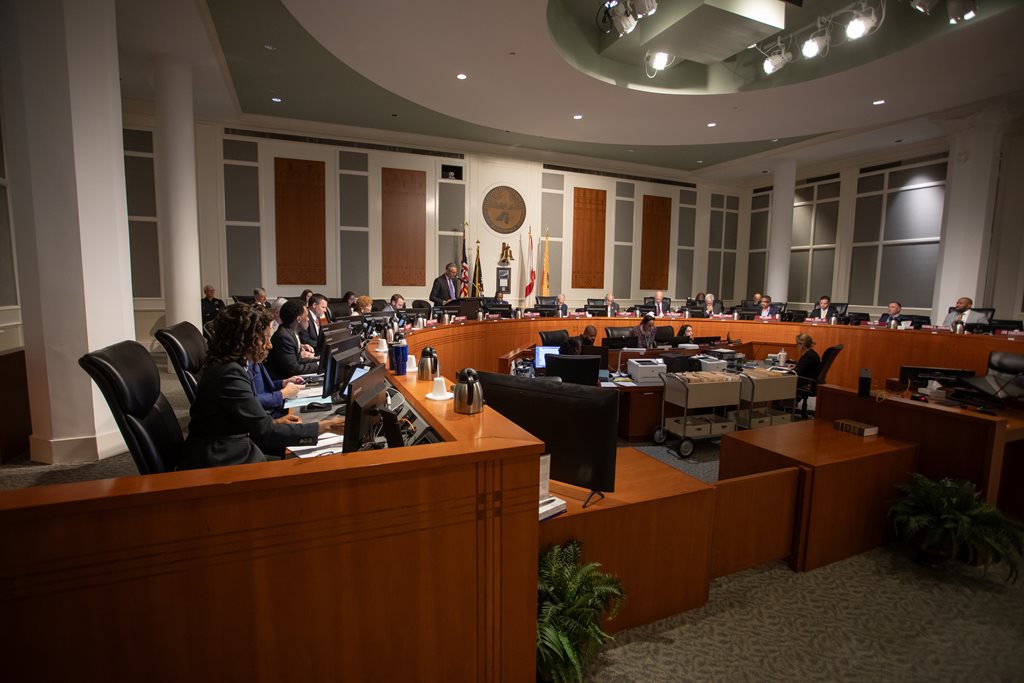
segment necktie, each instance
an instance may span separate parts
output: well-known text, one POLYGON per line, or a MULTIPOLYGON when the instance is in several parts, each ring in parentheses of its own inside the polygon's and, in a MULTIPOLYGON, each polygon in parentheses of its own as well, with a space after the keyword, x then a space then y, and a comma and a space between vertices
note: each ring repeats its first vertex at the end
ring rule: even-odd
POLYGON ((453 280, 449 278, 448 281, 449 291, 452 299, 456 298, 455 297, 455 292, 453 280))

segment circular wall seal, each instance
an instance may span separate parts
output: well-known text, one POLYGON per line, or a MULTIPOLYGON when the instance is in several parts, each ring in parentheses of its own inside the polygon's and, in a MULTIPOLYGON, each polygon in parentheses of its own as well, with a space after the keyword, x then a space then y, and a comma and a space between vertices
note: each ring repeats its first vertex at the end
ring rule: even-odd
POLYGON ((525 202, 520 193, 511 187, 507 186, 497 186, 489 191, 485 196, 482 203, 482 211, 485 222, 492 229, 501 234, 511 234, 517 231, 524 223, 526 214, 525 202))

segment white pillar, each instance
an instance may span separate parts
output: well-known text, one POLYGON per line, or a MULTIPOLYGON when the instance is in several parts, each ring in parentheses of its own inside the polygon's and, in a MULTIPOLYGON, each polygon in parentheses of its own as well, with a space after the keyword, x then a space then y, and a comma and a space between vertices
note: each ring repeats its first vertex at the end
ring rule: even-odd
POLYGON ((981 299, 985 288, 991 240, 1003 134, 1008 118, 1005 108, 993 107, 952 123, 944 212, 932 319, 941 321, 959 297, 970 297, 979 308, 989 304, 981 299))
POLYGON ((9 188, 14 226, 32 425, 31 458, 46 462, 90 461, 126 449, 103 397, 76 361, 82 354, 134 336, 122 138, 121 107, 114 0, 35 0, 28 2, 5 0, 0 7, 0 76, 6 133, 9 188))
POLYGON ((789 295, 788 291, 793 223, 793 206, 795 193, 796 167, 796 160, 782 160, 773 168, 773 186, 765 293, 772 297, 773 301, 784 302, 788 300, 789 295))
POLYGON ((155 134, 156 191, 162 263, 163 287, 167 325, 189 320, 198 327, 201 323, 200 304, 201 288, 196 176, 196 163, 191 66, 163 57, 156 62, 155 95, 156 129, 155 134))

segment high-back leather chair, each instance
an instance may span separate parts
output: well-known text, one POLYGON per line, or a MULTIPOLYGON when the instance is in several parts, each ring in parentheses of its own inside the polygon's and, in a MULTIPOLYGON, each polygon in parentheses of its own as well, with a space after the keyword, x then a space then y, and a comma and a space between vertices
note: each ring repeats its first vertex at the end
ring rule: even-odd
POLYGON ((661 345, 672 344, 676 335, 672 326, 669 325, 665 326, 656 326, 655 339, 656 344, 661 345))
POLYGON ((555 305, 557 300, 557 296, 536 296, 536 306, 549 305, 555 305))
POLYGON ((802 385, 798 385, 797 396, 801 403, 801 413, 803 417, 807 417, 808 413, 808 399, 812 396, 816 396, 816 390, 818 386, 825 383, 830 368, 839 352, 844 348, 844 345, 840 344, 826 349, 822 355, 821 367, 816 378, 810 380, 806 380, 802 385))
POLYGON ((172 407, 160 390, 159 371, 148 351, 136 341, 124 341, 84 355, 79 360, 79 364, 96 383, 105 398, 136 465, 141 474, 168 472, 175 469, 184 441, 182 432, 172 407))
POLYGON ((605 327, 605 333, 607 338, 626 338, 634 335, 634 327, 621 326, 619 327, 605 327))
POLYGON ((187 320, 167 328, 157 330, 154 336, 165 350, 190 404, 195 400, 199 373, 205 361, 207 350, 206 340, 196 327, 187 320))
POLYGON ((569 339, 569 334, 567 330, 552 330, 548 331, 539 331, 542 346, 554 346, 559 347, 561 344, 569 339))

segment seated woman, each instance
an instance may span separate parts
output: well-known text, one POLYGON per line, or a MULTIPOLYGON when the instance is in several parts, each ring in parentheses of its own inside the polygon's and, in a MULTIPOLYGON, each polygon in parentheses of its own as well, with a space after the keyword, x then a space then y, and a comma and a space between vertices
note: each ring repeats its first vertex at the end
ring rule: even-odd
POLYGON ((582 345, 579 337, 570 337, 560 345, 558 355, 580 355, 582 345))
POLYGON ((693 330, 692 325, 683 325, 680 329, 680 333, 677 342, 678 343, 693 344, 693 330))
POLYGON ((821 359, 819 355, 813 348, 815 342, 808 334, 797 334, 796 339, 796 351, 799 357, 793 370, 798 376, 798 386, 805 388, 812 387, 821 369, 821 359))
POLYGON ((260 364, 266 357, 270 346, 270 315, 266 308, 254 305, 234 304, 224 309, 214 322, 215 332, 209 344, 206 362, 198 384, 196 399, 190 410, 191 421, 178 469, 191 469, 267 461, 266 451, 280 450, 287 446, 315 444, 320 433, 344 429, 344 418, 333 417, 317 422, 302 423, 298 416, 288 415, 273 421, 256 398, 247 368, 248 363, 260 364))
POLYGON ((651 349, 657 346, 655 339, 656 333, 656 323, 655 325, 656 316, 652 313, 646 313, 642 321, 632 330, 632 335, 637 337, 640 346, 646 349, 651 349))
POLYGON ((267 360, 266 367, 272 379, 281 380, 297 375, 316 373, 318 365, 316 360, 307 360, 298 335, 299 326, 305 324, 307 319, 306 307, 298 300, 289 300, 281 309, 280 316, 281 324, 271 338, 272 344, 267 360))
POLYGON ((369 296, 363 295, 357 298, 352 308, 352 315, 360 315, 369 314, 372 309, 373 300, 369 296))

